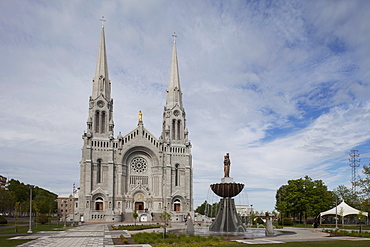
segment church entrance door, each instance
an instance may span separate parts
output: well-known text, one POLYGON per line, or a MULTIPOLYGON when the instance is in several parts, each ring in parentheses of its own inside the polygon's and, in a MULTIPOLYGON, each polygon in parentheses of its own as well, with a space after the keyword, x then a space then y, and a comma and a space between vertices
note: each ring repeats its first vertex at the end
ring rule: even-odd
POLYGON ((179 199, 176 199, 174 202, 174 211, 180 211, 180 206, 181 204, 179 199))
POLYGON ((103 209, 103 202, 96 202, 96 210, 102 211, 103 209))
POLYGON ((135 211, 145 210, 144 209, 144 203, 142 202, 135 202, 135 211))

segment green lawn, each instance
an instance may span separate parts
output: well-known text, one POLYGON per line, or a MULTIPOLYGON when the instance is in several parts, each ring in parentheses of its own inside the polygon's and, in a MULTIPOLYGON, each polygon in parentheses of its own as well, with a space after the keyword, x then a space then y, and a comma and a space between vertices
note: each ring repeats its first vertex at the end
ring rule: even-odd
POLYGON ((9 237, 0 236, 0 246, 3 247, 12 247, 20 245, 27 242, 32 241, 32 239, 22 239, 10 240, 9 237))
MULTIPOLYGON (((41 231, 47 231, 60 230, 64 230, 70 228, 70 226, 66 227, 68 228, 63 228, 63 225, 61 224, 57 225, 55 224, 51 224, 50 226, 47 224, 43 224, 45 225, 39 224, 41 225, 33 225, 32 228, 33 233, 41 231)), ((1 228, 0 226, 0 235, 3 234, 18 234, 27 233, 28 229, 29 231, 29 226, 19 226, 18 228, 18 232, 16 233, 14 225, 10 228, 1 228)))
MULTIPOLYGON (((294 224, 296 225, 288 226, 282 226, 285 227, 289 227, 306 228, 313 228, 312 224, 294 224)), ((359 230, 360 228, 360 226, 359 225, 355 226, 346 226, 346 224, 343 228, 341 225, 338 225, 338 228, 341 229, 348 229, 359 230)), ((335 225, 320 225, 319 228, 335 228, 335 225)), ((370 226, 362 226, 362 229, 365 230, 370 230, 370 226)), ((274 224, 276 227, 277 228, 281 228, 280 224, 279 226, 278 226, 274 224)))
MULTIPOLYGON (((331 246, 340 247, 360 247, 364 246, 368 247, 370 245, 370 241, 352 241, 343 240, 339 241, 321 241, 301 242, 292 242, 280 244, 253 244, 253 246, 262 246, 267 247, 272 246, 289 247, 293 246, 306 247, 333 247, 331 246)), ((241 246, 251 246, 246 244, 244 245, 241 246)))
MULTIPOLYGON (((22 234, 26 234, 29 229, 29 226, 22 226, 18 227, 18 232, 16 233, 15 230, 14 225, 10 228, 2 228, 0 227, 0 246, 3 247, 10 247, 17 246, 24 243, 31 241, 33 240, 31 239, 18 239, 12 240, 8 239, 11 237, 7 236, 1 236, 3 234, 22 234)), ((45 231, 64 230, 72 227, 68 226, 67 228, 63 228, 62 224, 56 225, 58 224, 51 224, 50 226, 47 224, 43 224, 45 225, 39 224, 41 225, 33 225, 32 227, 33 233, 35 233, 41 231, 45 231)), ((31 233, 30 236, 32 236, 31 233)))

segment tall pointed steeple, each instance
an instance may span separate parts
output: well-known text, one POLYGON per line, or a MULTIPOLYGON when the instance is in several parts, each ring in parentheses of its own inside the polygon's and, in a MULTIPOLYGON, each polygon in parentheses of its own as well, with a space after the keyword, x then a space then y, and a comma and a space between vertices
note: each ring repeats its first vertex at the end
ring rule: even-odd
POLYGON ((179 72, 178 65, 177 53, 176 44, 176 35, 175 32, 172 36, 174 37, 174 41, 173 45, 172 56, 170 74, 169 83, 167 91, 166 100, 166 107, 167 109, 171 109, 176 105, 177 105, 182 109, 183 109, 182 100, 182 94, 180 86, 179 72))
POLYGON ((108 74, 108 66, 106 52, 105 37, 104 26, 102 26, 98 56, 96 68, 95 76, 93 80, 93 89, 92 98, 95 99, 101 94, 109 101, 111 96, 111 85, 108 74))
POLYGON ((188 138, 188 132, 186 126, 186 116, 182 101, 182 92, 180 86, 180 82, 178 64, 176 44, 176 33, 173 34, 174 40, 172 54, 170 73, 169 83, 166 94, 166 104, 164 108, 163 121, 162 132, 162 136, 161 136, 165 143, 170 144, 170 143, 178 145, 189 145, 188 138))
MULTIPOLYGON (((89 136, 92 136, 92 133, 94 133, 94 137, 105 138, 113 138, 113 130, 114 126, 113 117, 113 100, 111 97, 111 83, 109 79, 108 72, 108 67, 106 50, 105 37, 104 27, 102 24, 99 49, 97 62, 96 67, 95 75, 93 80, 93 84, 92 95, 90 98, 89 107, 89 115, 87 123, 88 130, 89 136)), ((101 22, 105 21, 102 17, 101 22)))

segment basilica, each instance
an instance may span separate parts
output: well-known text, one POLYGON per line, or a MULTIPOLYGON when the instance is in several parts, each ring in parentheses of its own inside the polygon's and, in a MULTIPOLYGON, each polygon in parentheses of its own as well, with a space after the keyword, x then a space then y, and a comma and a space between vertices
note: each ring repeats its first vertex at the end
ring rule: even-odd
POLYGON ((157 138, 150 133, 144 126, 141 113, 139 113, 137 127, 123 136, 120 132, 116 137, 114 132, 113 109, 113 100, 111 96, 111 83, 108 72, 104 25, 101 32, 99 49, 95 75, 92 81, 92 92, 88 104, 88 116, 86 129, 83 135, 82 159, 80 163, 80 189, 78 193, 76 220, 88 222, 95 221, 113 222, 132 221, 134 212, 138 212, 138 221, 158 221, 160 215, 165 210, 171 214, 172 221, 183 221, 193 207, 193 191, 192 184, 193 174, 191 148, 191 144, 188 138, 188 130, 186 126, 186 115, 182 100, 182 94, 180 83, 176 45, 176 40, 174 40, 166 99, 164 106, 162 123, 158 123, 158 127, 162 127, 161 135, 157 138))

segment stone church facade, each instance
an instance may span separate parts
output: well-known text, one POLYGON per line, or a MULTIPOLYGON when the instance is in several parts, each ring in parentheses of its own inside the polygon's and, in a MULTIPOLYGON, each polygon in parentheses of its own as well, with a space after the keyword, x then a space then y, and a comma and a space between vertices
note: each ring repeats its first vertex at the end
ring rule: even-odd
POLYGON ((188 130, 186 126, 186 116, 182 101, 182 92, 180 86, 176 45, 176 41, 174 40, 169 82, 166 94, 166 101, 163 113, 162 132, 159 138, 154 137, 144 126, 141 113, 139 113, 137 127, 125 135, 119 133, 117 137, 114 136, 113 103, 111 96, 111 84, 108 74, 104 27, 102 27, 98 57, 95 75, 92 82, 93 86, 89 102, 87 129, 83 135, 82 159, 80 163, 80 188, 78 202, 78 220, 87 221, 101 221, 110 222, 133 221, 132 214, 136 211, 139 215, 138 220, 143 221, 159 220, 159 215, 165 210, 170 213, 173 221, 183 221, 187 214, 192 211, 193 205, 192 181, 193 175, 191 150, 192 146, 188 138, 188 130))

